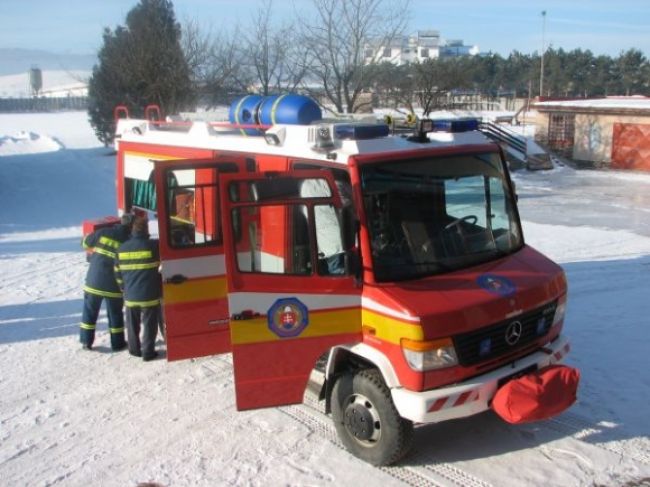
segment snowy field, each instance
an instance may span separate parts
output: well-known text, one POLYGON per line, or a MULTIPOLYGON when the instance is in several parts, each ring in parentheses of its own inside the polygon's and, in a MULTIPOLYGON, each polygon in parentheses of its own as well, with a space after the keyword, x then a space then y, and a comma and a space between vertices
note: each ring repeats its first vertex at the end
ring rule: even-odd
MULTIPOLYGON (((47 70, 42 72, 42 87, 40 91, 40 96, 58 96, 62 97, 69 96, 85 96, 87 93, 87 81, 91 75, 91 71, 73 70, 47 70)), ((28 72, 17 74, 0 76, 0 97, 7 98, 19 98, 31 96, 31 85, 28 72)))
POLYGON ((82 220, 115 213, 114 157, 96 141, 84 113, 0 115, 0 420, 0 486, 134 486, 147 480, 166 486, 330 486, 627 486, 650 485, 650 174, 572 170, 562 166, 548 172, 515 174, 526 241, 562 264, 568 275, 570 294, 565 330, 574 347, 567 362, 583 372, 578 404, 557 419, 519 427, 506 424, 489 412, 472 418, 417 428, 413 451, 398 467, 373 468, 340 449, 331 423, 312 401, 304 405, 236 413, 229 355, 169 363, 163 360, 146 363, 110 350, 105 317, 100 320, 95 352, 83 352, 77 342, 86 262, 79 246, 82 220))

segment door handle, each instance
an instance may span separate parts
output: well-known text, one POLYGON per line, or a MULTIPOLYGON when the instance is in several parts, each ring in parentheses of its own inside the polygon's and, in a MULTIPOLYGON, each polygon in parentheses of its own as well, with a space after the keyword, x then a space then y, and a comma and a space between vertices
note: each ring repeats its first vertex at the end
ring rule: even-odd
POLYGON ((252 310, 243 310, 241 313, 237 313, 232 315, 231 319, 235 321, 246 320, 250 320, 257 317, 261 316, 260 313, 256 312, 252 310))
POLYGON ((176 274, 165 280, 165 283, 172 284, 181 284, 189 279, 185 276, 181 274, 176 274))

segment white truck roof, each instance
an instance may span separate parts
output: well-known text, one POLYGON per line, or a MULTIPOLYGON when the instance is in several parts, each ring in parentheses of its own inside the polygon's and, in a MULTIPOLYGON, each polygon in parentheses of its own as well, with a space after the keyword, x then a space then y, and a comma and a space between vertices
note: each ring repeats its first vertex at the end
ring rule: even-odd
POLYGON ((163 123, 132 119, 119 119, 116 132, 116 148, 121 141, 125 142, 194 148, 199 148, 258 154, 278 155, 335 162, 347 164, 349 157, 361 154, 374 154, 429 149, 437 147, 480 145, 492 143, 485 135, 477 130, 454 132, 432 132, 428 134, 429 143, 421 143, 409 141, 406 135, 385 135, 387 126, 379 124, 369 124, 329 122, 325 121, 308 125, 274 125, 265 131, 265 135, 250 135, 246 133, 255 130, 235 128, 224 124, 198 121, 188 122, 171 122, 163 123), (374 127, 384 128, 383 135, 378 135, 371 138, 336 138, 340 128, 359 127, 374 127), (319 130, 329 130, 332 142, 325 147, 317 147, 319 130))

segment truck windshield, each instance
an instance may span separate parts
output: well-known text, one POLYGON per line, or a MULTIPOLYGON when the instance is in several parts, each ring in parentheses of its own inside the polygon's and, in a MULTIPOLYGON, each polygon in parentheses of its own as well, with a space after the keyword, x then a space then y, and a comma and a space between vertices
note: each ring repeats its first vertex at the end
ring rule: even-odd
POLYGON ((370 236, 375 279, 380 282, 412 279, 459 269, 498 258, 518 250, 523 243, 513 197, 507 183, 504 166, 497 153, 482 153, 374 163, 360 166, 362 189, 370 236))

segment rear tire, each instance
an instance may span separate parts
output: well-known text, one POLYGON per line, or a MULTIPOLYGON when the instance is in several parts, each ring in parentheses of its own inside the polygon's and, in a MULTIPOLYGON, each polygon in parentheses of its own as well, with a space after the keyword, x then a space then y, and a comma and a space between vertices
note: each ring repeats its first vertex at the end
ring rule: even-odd
POLYGON ((332 415, 338 435, 346 448, 356 456, 374 465, 389 465, 398 461, 407 453, 411 445, 413 433, 413 422, 400 417, 392 401, 390 392, 377 369, 366 369, 351 373, 345 373, 337 379, 332 390, 331 401, 332 415))

